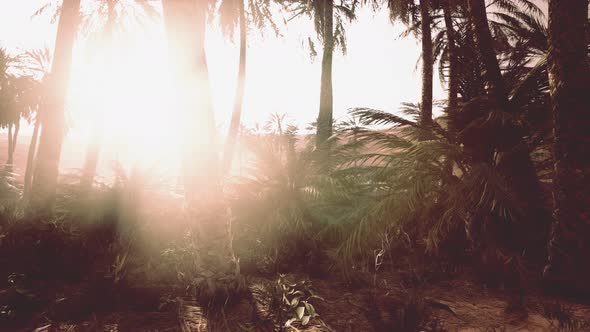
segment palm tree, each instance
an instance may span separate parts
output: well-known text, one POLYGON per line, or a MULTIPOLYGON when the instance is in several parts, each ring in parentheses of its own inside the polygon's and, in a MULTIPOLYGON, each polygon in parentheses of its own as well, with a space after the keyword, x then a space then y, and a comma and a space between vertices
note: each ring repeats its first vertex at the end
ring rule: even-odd
POLYGON ((31 183, 33 176, 33 162, 37 149, 37 144, 39 132, 41 125, 38 112, 43 93, 43 83, 49 71, 51 55, 49 49, 40 49, 38 50, 31 50, 19 55, 15 67, 22 77, 22 98, 20 98, 22 116, 30 122, 28 123, 34 123, 33 135, 31 137, 24 178, 23 195, 24 201, 27 202, 31 187, 31 183))
POLYGON ((20 123, 21 119, 25 119, 30 120, 35 110, 37 103, 36 93, 38 92, 36 88, 37 82, 33 76, 27 72, 21 72, 22 65, 20 56, 9 56, 4 49, 0 49, 0 126, 8 128, 8 142, 6 167, 11 168, 14 162, 13 158, 17 143, 20 127, 20 123))
POLYGON ((333 98, 332 75, 332 69, 334 45, 333 18, 334 4, 333 0, 321 1, 321 4, 317 7, 319 18, 322 24, 321 36, 323 40, 322 68, 321 73, 320 98, 319 114, 317 121, 317 146, 323 148, 323 145, 332 134, 333 116, 333 98))
POLYGON ((469 19, 474 30, 474 37, 480 53, 480 59, 484 66, 484 75, 488 85, 489 85, 491 94, 498 108, 508 112, 510 108, 508 104, 510 93, 502 73, 494 46, 504 43, 504 45, 499 47, 509 48, 508 39, 511 37, 523 37, 520 33, 524 25, 531 21, 535 22, 542 14, 541 10, 529 0, 519 0, 514 3, 512 1, 500 0, 492 2, 505 12, 493 12, 489 14, 499 17, 499 20, 488 20, 487 6, 484 0, 468 0, 468 5, 469 19), (493 28, 494 33, 493 35, 490 28, 493 28), (512 17, 510 13, 516 13, 512 17), (519 4, 524 10, 519 8, 519 4))
MULTIPOLYGON (((524 141, 521 130, 513 125, 504 126, 503 141, 496 147, 498 151, 497 164, 501 172, 512 185, 512 189, 523 205, 528 217, 532 219, 541 220, 546 219, 543 213, 541 191, 537 175, 529 153, 529 148, 524 141)), ((492 35, 489 28, 484 0, 469 0, 469 7, 470 19, 473 25, 475 36, 480 58, 484 66, 484 76, 490 89, 493 102, 492 108, 501 111, 500 116, 509 116, 514 114, 514 108, 509 102, 509 91, 502 75, 493 45, 492 35)))
MULTIPOLYGON (((88 192, 92 187, 94 180, 98 163, 103 132, 102 127, 102 121, 98 120, 93 123, 92 133, 86 152, 86 157, 81 178, 80 185, 82 192, 88 192)), ((104 41, 112 40, 114 34, 115 26, 117 19, 116 5, 118 0, 107 0, 102 2, 100 7, 106 7, 106 20, 104 28, 101 32, 103 42, 104 41)))
MULTIPOLYGON (((245 87, 246 71, 247 34, 247 26, 244 0, 237 0, 237 19, 239 27, 239 61, 237 82, 233 110, 230 124, 222 158, 222 174, 227 174, 231 166, 235 146, 238 134, 243 104, 243 100, 245 87)), ((233 5, 227 0, 221 3, 221 8, 233 5)), ((229 16, 229 26, 233 29, 234 23, 229 16)))
POLYGON ((9 136, 9 144, 7 165, 13 165, 13 156, 16 148, 18 136, 20 128, 20 120, 25 119, 30 120, 38 104, 38 83, 32 76, 26 75, 22 75, 17 77, 12 77, 12 81, 13 99, 11 112, 12 116, 11 122, 9 125, 9 133, 13 127, 12 137, 9 136))
POLYGON ((442 3, 445 26, 445 30, 447 41, 448 75, 448 99, 447 112, 449 115, 449 128, 452 133, 454 131, 452 118, 457 110, 458 104, 458 91, 457 62, 457 54, 455 37, 455 33, 452 15, 453 14, 451 0, 443 0, 442 3))
POLYGON ((546 277, 555 278, 557 273, 581 282, 576 286, 583 286, 586 290, 590 270, 586 263, 590 255, 588 244, 590 240, 590 193, 589 189, 590 177, 590 118, 588 113, 590 109, 590 95, 587 90, 590 85, 590 70, 587 49, 589 42, 583 32, 587 28, 588 18, 588 0, 549 0, 549 42, 550 46, 548 68, 554 127, 554 172, 553 196, 555 203, 554 220, 549 248, 549 264, 545 271, 546 277))
MULTIPOLYGON (((485 80, 482 75, 486 70, 477 57, 479 51, 475 45, 472 25, 467 11, 466 1, 452 0, 440 1, 445 27, 440 29, 434 38, 435 59, 438 63, 440 77, 443 82, 448 84, 448 101, 447 110, 449 114, 449 126, 453 126, 458 115, 451 110, 458 108, 458 95, 460 94, 464 102, 485 94, 485 80)), ((518 85, 517 81, 524 78, 530 69, 529 63, 545 56, 546 52, 546 34, 544 30, 541 10, 525 0, 519 5, 506 1, 496 1, 487 7, 487 14, 489 27, 493 42, 493 47, 500 57, 499 64, 505 75, 504 79, 510 91, 518 85)), ((434 16, 434 29, 438 26, 438 16, 434 16)))
POLYGON ((270 10, 270 0, 220 0, 219 10, 221 25, 226 36, 233 36, 236 26, 238 27, 239 35, 239 61, 237 77, 237 83, 234 100, 234 105, 230 125, 224 147, 221 169, 224 176, 230 170, 236 143, 240 127, 240 121, 242 112, 246 77, 246 64, 247 42, 248 29, 250 25, 261 30, 269 23, 273 30, 278 33, 277 27, 274 23, 270 10), (248 4, 249 12, 246 11, 245 4, 248 4))
MULTIPOLYGON (((326 148, 326 142, 332 134, 333 128, 333 99, 332 76, 332 67, 334 51, 335 47, 340 46, 344 53, 346 50, 346 41, 344 29, 344 20, 352 21, 355 17, 355 10, 357 1, 341 1, 337 4, 332 0, 281 0, 281 2, 294 14, 292 18, 302 15, 307 15, 313 19, 316 33, 322 44, 323 50, 320 89, 320 103, 317 123, 316 148, 321 149, 326 148)), ((315 53, 313 49, 311 53, 315 53)))
MULTIPOLYGON (((102 23, 97 18, 104 18, 104 24, 96 32, 97 36, 96 40, 101 46, 102 52, 99 52, 98 57, 108 58, 107 62, 117 61, 113 58, 112 47, 108 42, 113 40, 117 33, 125 29, 126 25, 131 17, 140 24, 157 15, 152 3, 138 0, 128 2, 120 0, 101 0, 98 6, 95 10, 84 17, 84 25, 88 25, 87 30, 102 23)), ((93 124, 91 137, 86 150, 86 157, 82 172, 80 184, 82 192, 88 192, 92 187, 96 173, 101 147, 102 138, 104 135, 104 124, 100 114, 99 114, 93 124)))
POLYGON ((430 125, 432 121, 433 85, 433 48, 431 26, 431 15, 430 0, 420 0, 421 26, 422 61, 422 77, 421 120, 422 125, 430 125))
POLYGON ((197 287, 201 299, 205 304, 222 303, 243 285, 239 276, 237 262, 232 253, 229 219, 219 184, 218 163, 217 156, 213 147, 215 132, 215 124, 204 43, 205 39, 208 5, 207 1, 197 2, 189 0, 163 0, 164 21, 169 45, 169 52, 174 72, 176 97, 184 127, 183 173, 185 184, 185 194, 190 216, 196 224, 196 230, 198 258, 196 263, 198 276, 197 287))
POLYGON ((188 0, 165 0, 163 4, 163 10, 170 52, 170 57, 173 64, 178 100, 185 131, 187 143, 187 150, 183 157, 184 161, 185 190, 190 202, 202 192, 207 190, 203 185, 216 187, 217 183, 217 156, 211 149, 205 148, 214 142, 215 130, 215 124, 207 63, 204 44, 208 6, 205 2, 195 2, 188 0), (202 155, 195 157, 195 151, 202 155))
POLYGON ((30 198, 30 192, 33 175, 33 168, 37 151, 38 137, 41 126, 41 122, 39 119, 39 114, 38 110, 44 94, 44 87, 47 83, 47 78, 50 72, 51 60, 51 53, 49 49, 45 49, 31 50, 26 52, 20 56, 20 60, 21 70, 34 76, 37 82, 34 94, 36 97, 35 109, 36 109, 34 121, 34 128, 28 150, 26 166, 24 177, 23 194, 23 202, 28 203, 30 198))
POLYGON ((72 59, 72 51, 78 30, 80 6, 80 0, 64 0, 60 15, 53 59, 54 59, 50 78, 51 82, 48 86, 50 90, 46 102, 42 106, 41 120, 43 128, 40 136, 39 151, 32 186, 31 208, 35 211, 47 211, 52 208, 55 196, 60 158, 64 132, 65 120, 65 102, 72 59))
POLYGON ((15 99, 17 92, 15 86, 15 77, 10 73, 15 61, 14 57, 8 55, 4 49, 0 49, 0 116, 0 126, 8 128, 7 166, 12 165, 13 147, 13 141, 15 137, 13 134, 13 128, 20 119, 17 112, 15 112, 15 99))
POLYGON ((469 0, 469 6, 470 18, 474 27, 475 37, 480 52, 480 56, 485 68, 484 73, 492 94, 498 107, 503 110, 508 110, 508 92, 502 76, 496 55, 493 45, 494 45, 487 18, 486 7, 485 0, 469 0))
POLYGON ((24 178, 23 191, 23 201, 26 205, 29 201, 33 174, 34 165, 37 152, 37 146, 38 142, 39 132, 41 128, 41 123, 38 119, 39 115, 38 112, 34 121, 34 127, 27 155, 27 161, 24 178))
MULTIPOLYGON (((421 111, 420 122, 425 125, 432 125, 433 89, 433 72, 434 62, 432 34, 432 28, 433 20, 432 13, 434 9, 431 0, 420 0, 418 4, 411 0, 389 0, 385 2, 388 6, 391 22, 400 21, 409 28, 403 35, 413 33, 417 36, 421 34, 420 38, 421 42, 422 86, 421 91, 421 111)), ((378 7, 382 1, 374 1, 374 4, 378 7)))

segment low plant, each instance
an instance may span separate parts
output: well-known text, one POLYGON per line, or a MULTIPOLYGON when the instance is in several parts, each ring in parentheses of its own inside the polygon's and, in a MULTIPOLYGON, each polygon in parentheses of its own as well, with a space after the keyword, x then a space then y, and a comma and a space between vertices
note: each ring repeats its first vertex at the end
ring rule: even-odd
POLYGON ((304 280, 293 282, 287 278, 285 274, 279 274, 275 287, 275 292, 273 298, 273 302, 271 306, 280 324, 280 328, 287 327, 293 327, 294 325, 307 326, 313 318, 319 316, 312 302, 314 299, 319 300, 323 300, 323 298, 314 293, 312 289, 310 281, 304 280), (282 321, 287 317, 289 317, 283 325, 282 321))

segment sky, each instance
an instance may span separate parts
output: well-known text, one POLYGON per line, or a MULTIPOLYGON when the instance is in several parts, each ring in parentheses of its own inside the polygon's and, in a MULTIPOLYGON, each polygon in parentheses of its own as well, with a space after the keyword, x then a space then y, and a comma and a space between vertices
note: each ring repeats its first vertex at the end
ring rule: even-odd
MULTIPOLYGON (((85 148, 97 123, 103 123, 106 128, 100 167, 108 168, 112 160, 128 165, 139 164, 162 164, 174 168, 178 167, 178 148, 183 145, 168 95, 170 91, 167 43, 161 18, 141 27, 130 28, 128 32, 110 43, 113 53, 104 52, 92 42, 92 33, 80 39, 75 46, 67 110, 68 131, 62 156, 62 168, 81 168, 85 148)), ((420 54, 419 42, 411 37, 398 37, 405 28, 400 24, 392 25, 386 11, 375 13, 368 8, 359 9, 356 21, 346 25, 348 54, 335 53, 333 67, 334 119, 346 119, 348 109, 355 107, 368 107, 395 112, 402 102, 419 102, 421 93, 420 67, 417 62, 420 54)), ((272 113, 286 114, 289 122, 296 125, 303 132, 316 119, 318 111, 321 63, 321 47, 316 47, 319 54, 311 60, 309 49, 302 46, 309 36, 314 36, 313 25, 308 18, 300 18, 280 27, 280 36, 268 31, 249 31, 248 42, 246 86, 242 122, 247 127, 263 125, 272 113)), ((51 48, 55 41, 56 24, 51 22, 51 13, 33 17, 33 13, 50 0, 0 0, 0 46, 15 54, 26 50, 46 47, 51 48)), ((222 143, 231 115, 238 68, 238 46, 223 35, 213 25, 207 30, 206 49, 214 100, 216 122, 219 129, 218 146, 222 143)), ((444 88, 435 75, 434 99, 445 99, 444 88)), ((20 133, 30 134, 32 128, 23 122, 20 133)), ((95 0, 82 0, 83 8, 91 8, 95 0)), ((156 7, 160 7, 160 1, 154 0, 156 7)))
MULTIPOLYGON (((416 66, 420 51, 417 41, 413 38, 398 38, 403 28, 402 24, 392 25, 385 11, 375 13, 365 7, 359 11, 357 20, 347 26, 348 51, 346 56, 339 52, 335 56, 333 69, 335 118, 344 118, 350 107, 366 106, 395 112, 401 102, 418 102, 420 97, 420 67, 416 66)), ((321 61, 321 53, 312 60, 307 49, 302 46, 308 35, 313 34, 311 23, 305 18, 281 28, 281 37, 267 31, 262 37, 258 31, 250 31, 249 40, 246 90, 243 123, 248 126, 264 122, 270 113, 286 113, 291 121, 303 128, 315 119, 318 110, 321 61)), ((50 13, 32 18, 32 14, 48 0, 0 0, 0 45, 10 50, 51 47, 55 38, 56 24, 50 24, 50 13)), ((236 78, 238 54, 238 47, 213 28, 208 31, 207 50, 216 105, 216 120, 222 128, 229 121, 236 78)), ((161 26, 150 30, 136 38, 149 45, 155 53, 165 52, 165 43, 161 26)), ((436 81, 434 89, 435 100, 444 98, 443 87, 436 81)))

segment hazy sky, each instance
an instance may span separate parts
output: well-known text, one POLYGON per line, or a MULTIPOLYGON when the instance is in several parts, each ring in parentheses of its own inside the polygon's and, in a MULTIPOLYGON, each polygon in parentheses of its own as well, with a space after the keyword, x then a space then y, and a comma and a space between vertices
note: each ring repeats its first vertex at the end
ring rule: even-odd
MULTIPOLYGON (((401 101, 418 102, 420 95, 420 69, 415 67, 420 51, 416 39, 398 37, 404 26, 391 26, 386 12, 374 13, 367 9, 361 9, 358 15, 358 20, 347 26, 348 52, 345 56, 337 52, 334 61, 334 106, 336 118, 345 116, 348 108, 358 106, 368 106, 391 111, 396 110, 401 101)), ((321 53, 312 61, 307 50, 302 47, 302 42, 311 31, 311 22, 303 21, 282 28, 282 36, 276 37, 271 32, 261 36, 256 32, 250 32, 244 117, 244 124, 251 126, 257 122, 263 123, 269 113, 285 113, 302 128, 316 118, 318 106, 321 53)), ((0 44, 10 50, 49 47, 54 43, 56 24, 51 25, 49 15, 31 18, 32 14, 48 0, 2 0, 0 4, 0 44)), ((216 30, 210 28, 207 49, 216 101, 217 121, 222 125, 228 122, 236 77, 238 51, 236 46, 222 38, 216 30)), ((156 54, 166 49, 159 26, 140 36, 145 44, 150 44, 156 54)), ((435 77, 435 98, 444 98, 443 89, 435 77)))
MULTIPOLYGON (((80 38, 75 47, 67 110, 68 131, 62 156, 61 170, 82 167, 85 146, 98 119, 103 118, 106 128, 100 163, 103 170, 110 169, 113 159, 125 165, 157 165, 162 169, 178 169, 178 148, 187 142, 180 137, 180 122, 174 113, 172 88, 166 39, 161 18, 141 28, 132 28, 105 47, 89 47, 88 38, 80 38)), ((419 102, 421 93, 420 66, 416 65, 420 54, 419 42, 413 38, 399 38, 404 28, 401 24, 392 25, 385 10, 375 13, 365 7, 357 13, 358 19, 347 26, 348 54, 336 53, 333 67, 334 113, 336 119, 346 118, 348 108, 362 106, 395 112, 402 102, 419 102)), ((271 113, 286 113, 290 121, 302 129, 315 120, 318 112, 321 58, 321 47, 317 48, 319 55, 312 62, 308 50, 301 46, 309 35, 314 35, 312 23, 307 19, 299 19, 286 26, 281 26, 281 37, 268 32, 263 37, 258 31, 250 31, 249 39, 246 89, 242 121, 248 127, 264 123, 271 113)), ((31 15, 45 3, 58 0, 0 0, 0 46, 14 53, 33 48, 52 47, 55 41, 56 25, 50 23, 50 13, 32 19, 31 15)), ((216 28, 210 27, 207 33, 207 53, 220 138, 212 148, 219 150, 231 115, 238 65, 238 47, 224 38, 216 28)), ((434 69, 434 99, 445 99, 445 94, 434 69)), ((82 0, 83 8, 88 9, 99 0, 82 0)), ((21 133, 31 132, 31 127, 23 124, 21 133)), ((160 0, 153 0, 156 7, 161 8, 160 0)))
MULTIPOLYGON (((127 166, 142 164, 145 168, 156 164, 158 169, 178 169, 178 149, 185 143, 180 136, 180 125, 171 105, 170 69, 167 59, 167 43, 161 19, 141 29, 133 29, 110 44, 115 54, 101 53, 101 48, 91 48, 85 39, 81 39, 75 47, 67 110, 69 129, 65 142, 61 166, 62 170, 82 167, 84 150, 98 117, 104 119, 106 128, 99 168, 107 172, 115 160, 127 166)), ((335 118, 345 118, 349 108, 363 106, 396 112, 401 102, 418 102, 420 98, 420 68, 415 66, 421 52, 417 41, 412 38, 399 38, 403 25, 392 26, 385 11, 374 13, 367 9, 360 9, 357 21, 349 24, 347 30, 348 52, 345 56, 338 52, 335 56, 333 68, 334 108, 335 118)), ((281 37, 268 32, 263 35, 256 31, 250 31, 249 38, 246 87, 242 122, 249 127, 265 122, 270 113, 286 113, 290 122, 304 130, 318 116, 321 52, 312 62, 308 50, 301 45, 313 31, 313 24, 307 19, 301 19, 281 29, 281 37)), ((55 41, 56 24, 50 24, 51 14, 31 18, 32 14, 49 0, 0 0, 0 45, 13 53, 34 48, 52 47, 55 41)), ((232 110, 238 63, 238 47, 223 37, 216 28, 210 27, 207 36, 207 53, 219 131, 218 145, 222 143, 232 110)), ((444 90, 435 76, 434 99, 444 99, 444 90)), ((23 125, 21 131, 24 135, 31 130, 30 126, 23 125)), ((82 4, 91 5, 95 0, 82 0, 82 4)), ((153 1, 160 8, 160 1, 153 1)))

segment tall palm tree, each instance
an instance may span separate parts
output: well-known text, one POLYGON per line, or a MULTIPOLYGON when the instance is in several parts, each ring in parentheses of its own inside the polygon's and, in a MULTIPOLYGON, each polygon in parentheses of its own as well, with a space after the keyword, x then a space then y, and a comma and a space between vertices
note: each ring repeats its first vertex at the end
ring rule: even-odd
POLYGON ((454 114, 456 113, 458 105, 458 91, 457 62, 457 56, 455 32, 452 15, 453 14, 451 0, 443 0, 441 4, 442 4, 445 26, 445 30, 447 41, 448 74, 448 99, 447 112, 449 115, 449 128, 451 132, 454 132, 452 120, 454 114))
POLYGON ((31 187, 33 175, 34 165, 37 152, 37 147, 39 134, 41 127, 41 123, 38 119, 39 115, 37 112, 34 122, 33 132, 31 138, 27 154, 27 161, 25 171, 23 187, 23 203, 28 204, 30 197, 31 187))
POLYGON ((334 50, 338 45, 345 53, 346 49, 346 39, 344 29, 344 20, 352 21, 355 17, 355 12, 357 0, 335 2, 332 0, 280 0, 293 14, 293 18, 300 15, 308 15, 314 22, 315 31, 322 44, 323 52, 322 57, 320 85, 320 103, 317 124, 316 147, 319 149, 325 149, 328 138, 332 135, 333 127, 333 102, 332 69, 334 50))
POLYGON ((422 78, 421 119, 421 123, 424 125, 430 125, 432 121, 433 88, 433 50, 431 22, 431 15, 430 0, 420 0, 421 32, 422 60, 422 78))
POLYGON ((8 56, 4 49, 0 49, 0 123, 0 127, 4 127, 8 128, 8 146, 7 150, 8 152, 7 165, 11 165, 13 161, 10 161, 13 135, 12 134, 12 126, 14 121, 12 114, 13 94, 13 89, 11 85, 12 76, 8 72, 10 67, 11 57, 8 56))
MULTIPOLYGON (((236 91, 234 99, 234 103, 232 115, 222 158, 222 174, 226 174, 230 170, 235 146, 240 126, 240 122, 243 104, 246 75, 247 32, 247 26, 244 0, 236 0, 237 18, 239 29, 239 60, 236 91)), ((229 1, 225 0, 221 6, 229 6, 229 1)), ((232 21, 229 26, 233 26, 232 21)))
MULTIPOLYGON (((461 94, 463 101, 468 101, 474 98, 485 94, 484 87, 485 83, 482 75, 484 68, 473 52, 478 50, 475 46, 472 27, 465 0, 447 0, 439 2, 443 15, 444 28, 440 29, 434 38, 435 59, 438 63, 440 77, 448 86, 448 98, 449 124, 452 128, 454 115, 452 110, 458 108, 458 95, 461 94), (468 75, 468 71, 473 71, 473 75, 468 75)), ((497 1, 487 8, 487 16, 495 50, 500 56, 500 66, 507 76, 506 79, 509 91, 516 86, 518 80, 524 78, 530 67, 530 62, 546 55, 546 37, 545 28, 542 23, 542 14, 540 9, 524 0, 520 5, 505 1, 497 1)), ((433 16, 434 28, 438 27, 438 16, 433 16)))
POLYGON ((0 127, 7 128, 8 130, 8 136, 7 159, 6 164, 9 168, 13 162, 13 143, 16 137, 13 132, 13 128, 19 125, 20 116, 15 107, 16 97, 18 93, 16 85, 16 76, 11 72, 14 68, 16 59, 8 54, 4 49, 0 49, 0 127))
POLYGON ((233 110, 226 140, 224 146, 221 169, 223 175, 227 174, 231 167, 236 143, 241 126, 241 117, 243 104, 246 76, 247 37, 250 26, 262 30, 269 25, 278 35, 278 29, 272 17, 270 0, 220 0, 221 2, 219 9, 222 27, 226 35, 232 36, 237 25, 239 33, 239 60, 236 89, 235 93, 233 110), (247 4, 248 10, 245 9, 247 4))
POLYGON ((22 65, 20 56, 9 56, 4 49, 0 49, 0 127, 8 128, 8 136, 7 157, 6 166, 10 169, 13 165, 15 151, 19 134, 21 119, 25 119, 30 120, 32 115, 35 111, 36 105, 36 87, 37 83, 34 77, 28 72, 21 72, 22 65))
POLYGON ((334 39, 333 18, 334 4, 333 0, 324 0, 317 8, 322 24, 321 36, 322 36, 323 47, 320 92, 320 99, 319 112, 317 120, 317 146, 321 148, 330 136, 332 136, 333 114, 333 98, 332 75, 332 70, 334 46, 334 39))
POLYGON ((33 113, 35 113, 36 107, 38 103, 37 93, 38 91, 37 87, 38 83, 33 76, 25 75, 18 76, 12 76, 11 83, 11 92, 13 95, 10 109, 9 138, 8 154, 7 165, 13 165, 13 158, 17 143, 20 127, 20 120, 25 119, 30 120, 33 113))
POLYGON ((484 74, 491 88, 491 92, 499 108, 503 110, 508 110, 508 92, 501 73, 500 68, 493 45, 494 45, 487 18, 486 7, 485 0, 469 0, 469 6, 470 16, 474 29, 476 42, 480 51, 480 56, 485 68, 484 74))
MULTIPOLYGON (((424 125, 428 126, 432 124, 433 88, 433 74, 434 62, 432 34, 432 12, 434 9, 432 0, 420 0, 418 4, 411 0, 390 0, 386 1, 390 16, 391 22, 400 21, 409 28, 404 34, 413 32, 421 41, 422 86, 421 91, 421 107, 420 122, 424 125)), ((380 5, 382 1, 376 1, 374 5, 380 5)))
POLYGON ((40 136, 39 151, 32 186, 31 208, 35 211, 46 211, 52 208, 55 196, 60 158, 64 132, 65 120, 65 103, 72 60, 72 52, 79 25, 80 0, 64 0, 60 14, 51 74, 51 84, 47 87, 50 89, 47 100, 42 106, 41 120, 43 128, 40 136))
MULTIPOLYGON (((550 218, 549 214, 543 202, 542 192, 538 176, 530 155, 531 148, 524 138, 525 132, 522 127, 515 121, 509 120, 514 118, 517 110, 515 106, 510 103, 508 87, 500 69, 487 17, 485 0, 468 0, 468 6, 469 18, 473 28, 476 44, 479 51, 479 58, 483 64, 483 74, 489 88, 489 93, 491 101, 487 106, 490 118, 507 119, 498 121, 499 127, 495 130, 501 130, 502 134, 495 133, 492 139, 487 145, 483 162, 495 164, 521 206, 524 214, 520 224, 522 228, 531 227, 538 227, 547 223, 550 218)), ((531 239, 522 239, 525 247, 530 246, 531 239)))
POLYGON ((588 0, 549 0, 549 43, 550 47, 548 67, 554 126, 554 174, 553 195, 555 203, 554 220, 549 248, 549 264, 545 271, 548 277, 555 277, 557 272, 570 278, 581 281, 578 286, 588 287, 587 282, 590 272, 587 263, 590 253, 590 163, 590 95, 587 90, 590 85, 590 68, 587 50, 589 42, 583 32, 588 26, 588 0))
POLYGON ((247 43, 248 29, 252 26, 261 30, 269 23, 272 29, 278 34, 278 31, 271 14, 270 10, 271 0, 220 0, 219 11, 222 28, 227 36, 233 36, 236 27, 237 25, 239 36, 239 60, 236 89, 235 93, 233 110, 226 140, 224 146, 221 169, 223 175, 227 174, 231 167, 236 143, 241 123, 241 118, 243 103, 246 77, 247 43), (249 11, 245 9, 247 3, 249 11))
MULTIPOLYGON (((92 125, 91 132, 91 136, 86 151, 86 156, 80 181, 80 185, 82 192, 88 192, 92 187, 94 180, 99 159, 101 144, 103 133, 103 122, 100 115, 96 115, 96 118, 92 125)), ((105 16, 105 22, 103 28, 99 31, 97 40, 102 43, 102 57, 109 52, 108 41, 111 41, 114 36, 115 26, 119 19, 116 7, 120 0, 103 0, 99 5, 98 10, 94 13, 90 14, 85 21, 90 22, 90 16, 105 16)))
POLYGON ((23 202, 27 205, 29 201, 35 161, 37 151, 38 137, 41 127, 41 122, 39 119, 39 107, 44 95, 44 88, 47 84, 47 79, 50 72, 51 62, 51 53, 49 49, 44 49, 30 50, 20 56, 20 60, 21 70, 34 76, 37 82, 34 94, 36 97, 35 109, 36 109, 34 120, 34 127, 28 150, 26 166, 24 177, 23 194, 23 202))
POLYGON ((168 41, 179 106, 186 136, 186 150, 184 156, 184 171, 186 191, 189 200, 206 190, 203 185, 211 186, 217 183, 217 169, 218 163, 216 153, 207 147, 214 143, 215 123, 207 62, 205 51, 205 37, 208 6, 207 1, 175 0, 164 0, 163 5, 164 19, 168 41), (200 153, 198 157, 194 156, 196 152, 200 153))
POLYGON ((197 286, 203 303, 224 302, 227 298, 219 298, 229 295, 243 285, 236 276, 238 269, 236 260, 231 249, 231 237, 229 227, 229 217, 223 202, 219 180, 217 156, 213 147, 215 132, 215 124, 205 48, 205 39, 208 5, 207 1, 175 0, 163 0, 164 19, 169 46, 169 53, 175 81, 176 98, 184 127, 183 173, 185 184, 185 193, 190 216, 196 224, 197 249, 198 253, 197 266, 198 281, 197 286))
MULTIPOLYGON (((231 167, 235 147, 239 131, 243 104, 246 75, 246 65, 248 25, 248 20, 244 1, 251 5, 249 0, 221 0, 219 10, 222 27, 226 35, 232 36, 237 25, 239 36, 239 60, 237 78, 237 83, 235 92, 233 110, 227 136, 224 146, 222 158, 221 170, 223 175, 227 174, 231 167)), ((255 1, 254 5, 258 5, 259 1, 255 1)))
MULTIPOLYGON (((102 120, 98 120, 93 123, 92 133, 86 152, 86 157, 82 172, 80 185, 83 192, 87 192, 91 189, 95 176, 98 163, 102 138, 102 120)), ((100 32, 103 41, 108 41, 113 39, 117 16, 116 7, 118 0, 107 0, 100 3, 101 7, 106 7, 106 20, 103 31, 100 32)), ((107 43, 103 43, 106 48, 107 43)))
MULTIPOLYGON (((98 25, 101 27, 96 32, 97 37, 96 40, 101 46, 101 51, 97 56, 106 59, 109 64, 115 60, 110 42, 113 41, 117 33, 126 29, 126 25, 130 19, 134 19, 140 25, 156 15, 156 12, 151 2, 137 0, 133 1, 113 0, 100 0, 96 9, 85 16, 83 21, 87 31, 98 25)), ((99 113, 93 124, 91 131, 91 137, 86 150, 86 156, 81 178, 80 185, 82 192, 87 192, 92 188, 99 160, 102 139, 104 135, 104 123, 99 113)))

